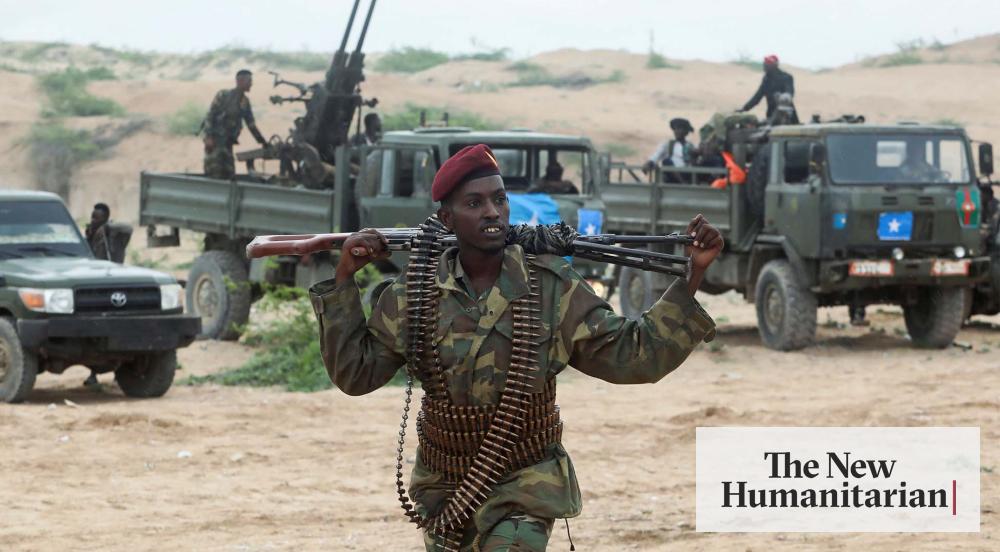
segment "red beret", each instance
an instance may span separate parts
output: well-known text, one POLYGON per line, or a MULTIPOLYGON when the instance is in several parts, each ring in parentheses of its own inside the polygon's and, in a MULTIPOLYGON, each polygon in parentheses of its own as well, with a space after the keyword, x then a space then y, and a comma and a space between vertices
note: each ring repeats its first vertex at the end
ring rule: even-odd
POLYGON ((441 201, 460 185, 472 179, 500 175, 498 163, 491 149, 484 143, 471 146, 467 146, 445 161, 435 175, 431 190, 432 201, 441 201))
POLYGON ((778 56, 773 54, 769 55, 764 58, 764 64, 767 65, 777 65, 779 61, 778 56))

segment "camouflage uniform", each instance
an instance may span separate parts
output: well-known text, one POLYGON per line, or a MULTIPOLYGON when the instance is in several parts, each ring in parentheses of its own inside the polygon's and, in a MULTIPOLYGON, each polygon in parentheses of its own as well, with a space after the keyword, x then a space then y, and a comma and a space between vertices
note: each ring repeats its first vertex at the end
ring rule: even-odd
MULTIPOLYGON (((561 257, 540 254, 532 261, 540 282, 541 320, 539 362, 544 377, 535 381, 539 388, 569 365, 580 371, 614 384, 654 383, 679 366, 700 341, 714 338, 714 322, 688 293, 685 282, 677 280, 638 322, 618 316, 561 257)), ((497 405, 511 357, 513 326, 510 302, 529 293, 527 261, 520 245, 506 247, 501 272, 494 286, 479 297, 467 282, 454 247, 442 253, 436 282, 442 291, 435 339, 445 371, 450 399, 457 405, 497 405)), ((331 279, 315 285, 309 292, 321 327, 322 355, 333 383, 350 395, 366 394, 386 384, 405 362, 406 338, 405 276, 401 276, 379 299, 367 323, 363 315, 358 288, 353 281, 338 285, 331 279)), ((574 517, 581 512, 581 496, 573 466, 563 446, 557 442, 547 447, 544 461, 509 474, 493 488, 488 499, 477 511, 463 538, 463 551, 476 540, 480 550, 544 550, 554 518, 574 517)), ((451 485, 426 467, 418 448, 409 491, 420 513, 435 514, 446 501, 451 485)), ((433 538, 425 535, 428 550, 432 550, 433 538)))
POLYGON ((237 142, 245 121, 252 130, 257 129, 248 97, 238 88, 219 91, 215 96, 205 119, 204 129, 205 135, 214 138, 215 148, 204 156, 204 175, 214 178, 229 179, 235 175, 235 161, 232 149, 237 142))

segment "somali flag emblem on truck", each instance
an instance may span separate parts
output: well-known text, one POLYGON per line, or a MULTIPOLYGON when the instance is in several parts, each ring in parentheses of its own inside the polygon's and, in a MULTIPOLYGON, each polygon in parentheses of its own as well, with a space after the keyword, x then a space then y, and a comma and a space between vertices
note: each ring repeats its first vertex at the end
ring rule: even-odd
POLYGON ((523 224, 553 224, 561 221, 558 206, 550 195, 538 193, 518 194, 511 193, 507 196, 510 209, 510 225, 523 224))
POLYGON ((603 213, 598 210, 581 208, 577 210, 578 218, 578 222, 577 231, 582 235, 588 236, 591 235, 597 235, 602 232, 603 220, 603 213))
POLYGON ((913 213, 910 211, 902 212, 884 212, 879 215, 879 219, 877 233, 879 239, 885 241, 908 241, 911 239, 913 226, 913 213))

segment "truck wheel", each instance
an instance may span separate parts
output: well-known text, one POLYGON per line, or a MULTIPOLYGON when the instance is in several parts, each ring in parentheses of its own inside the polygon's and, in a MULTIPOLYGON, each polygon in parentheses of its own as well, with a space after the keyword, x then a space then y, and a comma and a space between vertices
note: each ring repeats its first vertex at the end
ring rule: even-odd
POLYGON ((622 315, 633 320, 639 319, 644 312, 650 308, 657 298, 653 288, 653 278, 651 274, 645 271, 629 267, 623 267, 619 276, 618 291, 622 315))
POLYGON ((919 348, 944 348, 951 344, 961 328, 965 307, 965 295, 963 287, 937 287, 921 289, 916 304, 903 306, 905 323, 913 343, 919 348))
POLYGON ((234 340, 238 339, 248 319, 252 296, 252 292, 245 264, 232 252, 215 250, 205 252, 195 260, 190 270, 186 290, 186 301, 190 312, 201 316, 202 326, 200 338, 224 340, 234 340))
POLYGON ((22 402, 32 389, 36 378, 38 366, 36 356, 32 353, 23 349, 14 326, 9 319, 0 318, 0 401, 10 403, 22 402))
POLYGON ((176 351, 161 352, 146 354, 124 363, 115 372, 115 379, 124 394, 130 397, 143 398, 159 397, 166 393, 173 381, 177 366, 176 351))
POLYGON ((768 348, 785 351, 801 349, 813 343, 815 337, 817 313, 817 301, 812 292, 799 282, 789 262, 783 259, 769 261, 761 271, 756 284, 755 299, 759 333, 763 342, 768 348))

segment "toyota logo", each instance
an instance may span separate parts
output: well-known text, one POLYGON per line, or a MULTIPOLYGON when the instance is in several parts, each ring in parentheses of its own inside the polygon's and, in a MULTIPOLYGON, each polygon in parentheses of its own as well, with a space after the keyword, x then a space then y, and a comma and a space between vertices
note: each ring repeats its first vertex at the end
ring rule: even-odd
POLYGON ((115 307, 120 308, 126 305, 127 301, 127 296, 125 292, 121 291, 115 291, 110 296, 110 300, 111 304, 115 307))

